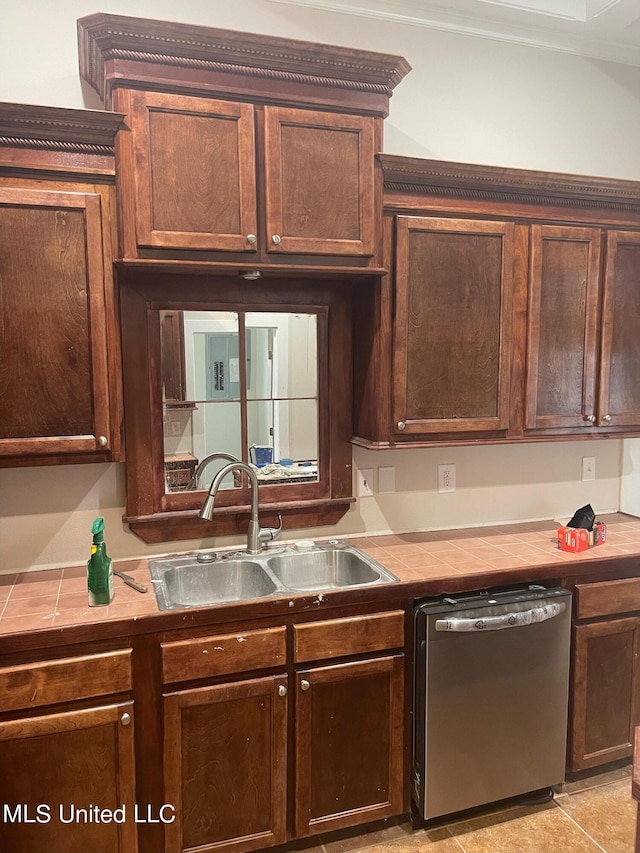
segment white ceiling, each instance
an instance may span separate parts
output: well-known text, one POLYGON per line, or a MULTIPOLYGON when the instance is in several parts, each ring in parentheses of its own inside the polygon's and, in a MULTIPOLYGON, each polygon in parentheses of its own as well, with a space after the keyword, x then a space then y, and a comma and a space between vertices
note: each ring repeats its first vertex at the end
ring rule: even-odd
POLYGON ((640 0, 438 0, 332 0, 271 0, 271 2, 325 10, 459 33, 488 39, 505 41, 633 65, 640 66, 640 0))

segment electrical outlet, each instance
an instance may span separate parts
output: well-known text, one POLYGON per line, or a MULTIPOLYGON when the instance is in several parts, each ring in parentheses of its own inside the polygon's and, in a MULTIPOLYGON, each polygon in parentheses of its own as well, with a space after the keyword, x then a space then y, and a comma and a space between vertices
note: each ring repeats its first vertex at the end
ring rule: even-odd
POLYGON ((591 481, 595 480, 595 465, 596 461, 595 457, 582 457, 582 481, 591 481))
POLYGON ((168 420, 169 434, 171 436, 181 436, 181 424, 179 420, 168 420))
POLYGON ((373 496, 373 469, 357 469, 357 497, 364 497, 373 496))
POLYGON ((456 491, 456 466, 452 463, 447 464, 442 464, 438 465, 438 493, 451 493, 456 491))

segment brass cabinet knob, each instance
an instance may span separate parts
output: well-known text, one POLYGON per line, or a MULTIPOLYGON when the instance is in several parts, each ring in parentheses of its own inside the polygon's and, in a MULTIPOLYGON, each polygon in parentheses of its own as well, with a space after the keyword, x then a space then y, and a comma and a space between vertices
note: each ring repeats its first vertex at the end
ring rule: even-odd
POLYGON ((606 422, 609 422, 611 419, 611 415, 608 414, 603 416, 603 420, 606 422))
POLYGON ((127 726, 130 725, 131 721, 131 714, 124 712, 121 717, 121 722, 123 726, 127 726))
POLYGON ((282 685, 281 684, 278 688, 278 696, 283 697, 287 695, 287 690, 286 686, 282 685))
POLYGON ((399 421, 397 425, 398 430, 402 431, 405 429, 406 425, 404 421, 399 421))
POLYGON ((251 244, 255 244, 257 239, 256 235, 254 234, 248 234, 246 238, 248 243, 251 244))
POLYGON ((273 244, 278 245, 281 243, 281 239, 282 239, 280 235, 274 235, 273 234, 272 239, 273 244))
POLYGON ((309 681, 305 679, 301 680, 300 685, 302 691, 305 692, 309 690, 311 685, 309 681))
POLYGON ((104 436, 103 437, 102 435, 98 437, 97 442, 99 446, 103 447, 107 446, 108 443, 108 439, 104 436))

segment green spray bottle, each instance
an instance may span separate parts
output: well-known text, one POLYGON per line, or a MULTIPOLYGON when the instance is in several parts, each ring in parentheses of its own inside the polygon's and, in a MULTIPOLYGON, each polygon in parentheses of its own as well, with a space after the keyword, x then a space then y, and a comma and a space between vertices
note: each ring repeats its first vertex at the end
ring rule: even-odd
POLYGON ((111 564, 111 558, 108 557, 104 540, 104 529, 105 523, 103 517, 99 517, 94 522, 92 527, 93 541, 90 558, 87 565, 88 571, 88 597, 90 606, 108 605, 114 597, 113 576, 111 564))

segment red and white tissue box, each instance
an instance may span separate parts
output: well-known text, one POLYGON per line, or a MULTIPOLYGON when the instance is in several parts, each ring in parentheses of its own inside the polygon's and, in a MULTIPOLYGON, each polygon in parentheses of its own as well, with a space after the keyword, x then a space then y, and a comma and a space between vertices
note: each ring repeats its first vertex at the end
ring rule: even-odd
POLYGON ((557 530, 558 548, 565 551, 574 552, 580 552, 595 546, 603 544, 606 540, 606 524, 599 522, 595 522, 591 531, 581 528, 561 527, 557 530))

